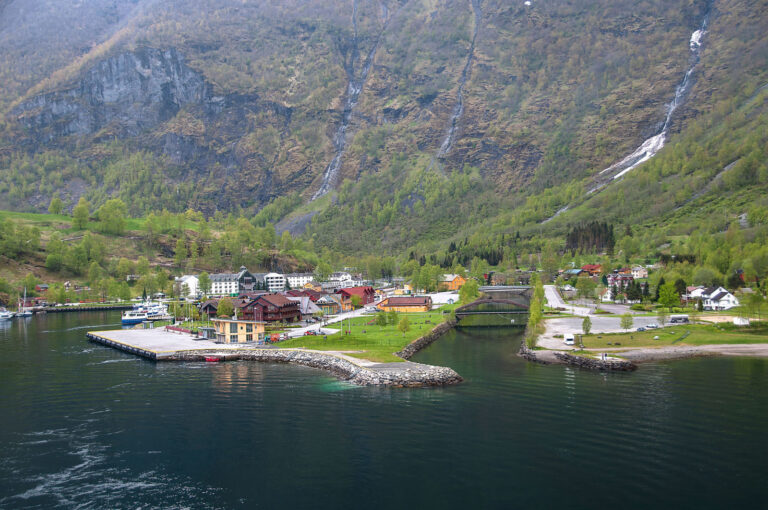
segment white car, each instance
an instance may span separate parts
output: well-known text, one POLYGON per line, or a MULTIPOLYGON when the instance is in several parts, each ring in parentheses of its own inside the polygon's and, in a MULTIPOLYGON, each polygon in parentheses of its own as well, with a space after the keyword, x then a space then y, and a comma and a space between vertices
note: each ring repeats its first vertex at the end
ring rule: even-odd
POLYGON ((656 329, 660 327, 658 324, 650 324, 646 326, 646 329, 656 329))
POLYGON ((564 337, 564 343, 567 345, 574 345, 575 339, 573 334, 565 334, 564 337))

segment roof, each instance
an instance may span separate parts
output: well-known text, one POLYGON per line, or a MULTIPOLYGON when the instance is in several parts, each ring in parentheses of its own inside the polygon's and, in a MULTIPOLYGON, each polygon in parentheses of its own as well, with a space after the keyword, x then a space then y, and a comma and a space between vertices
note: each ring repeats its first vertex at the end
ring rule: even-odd
POLYGON ((460 277, 464 278, 460 275, 456 274, 443 274, 440 278, 441 283, 442 282, 450 282, 455 280, 456 278, 460 277))
POLYGON ((210 277, 211 282, 227 282, 236 281, 238 278, 238 274, 232 273, 218 273, 216 274, 211 274, 210 277))
POLYGON ((385 302, 387 306, 430 306, 432 302, 431 298, 427 296, 419 296, 417 297, 392 297, 388 298, 385 302))
POLYGON ((576 268, 572 269, 569 269, 563 272, 566 274, 578 275, 579 274, 583 271, 581 268, 576 268))
POLYGON ((375 292, 371 286, 360 286, 356 287, 343 288, 339 290, 339 293, 349 295, 347 296, 357 295, 362 297, 367 294, 375 292))
POLYGON ((721 292, 713 296, 712 295, 709 299, 713 301, 719 301, 728 295, 730 294, 727 292, 721 292))
POLYGON ((296 297, 290 296, 286 299, 297 302, 300 306, 300 310, 303 315, 308 315, 316 313, 320 311, 320 308, 307 296, 298 296, 296 297))
POLYGON ((280 294, 264 294, 266 295, 259 296, 256 300, 263 300, 272 305, 278 307, 283 307, 292 305, 296 305, 296 303, 285 296, 280 294))
POLYGON ((580 268, 586 271, 592 271, 599 270, 603 267, 599 264, 587 264, 583 266, 580 268))

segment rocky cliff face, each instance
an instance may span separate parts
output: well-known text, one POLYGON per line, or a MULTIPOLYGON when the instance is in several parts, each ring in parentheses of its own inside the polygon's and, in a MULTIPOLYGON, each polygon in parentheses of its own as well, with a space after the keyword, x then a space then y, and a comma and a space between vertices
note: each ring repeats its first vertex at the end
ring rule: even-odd
POLYGON ((146 48, 131 52, 126 52, 101 61, 85 74, 76 87, 37 96, 15 108, 13 113, 22 125, 35 134, 37 139, 47 141, 66 135, 87 135, 95 133, 112 123, 116 123, 128 134, 135 135, 171 118, 186 104, 213 105, 217 102, 212 96, 211 89, 201 75, 187 66, 179 52, 174 49, 159 49, 146 48))

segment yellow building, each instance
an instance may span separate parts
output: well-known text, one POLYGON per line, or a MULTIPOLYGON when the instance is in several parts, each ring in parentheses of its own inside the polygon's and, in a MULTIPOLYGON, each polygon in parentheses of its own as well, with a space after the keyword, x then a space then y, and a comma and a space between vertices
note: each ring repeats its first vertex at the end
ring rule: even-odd
POLYGON ((463 276, 456 274, 445 274, 440 278, 439 287, 443 290, 450 291, 454 291, 458 290, 465 284, 467 280, 463 276))
POLYGON ((263 344, 265 336, 265 322, 260 321, 244 320, 222 319, 212 319, 216 336, 216 342, 228 344, 243 343, 256 343, 263 344))
POLYGON ((424 312, 430 311, 432 307, 432 299, 427 296, 423 297, 391 297, 386 299, 377 305, 379 309, 389 312, 393 310, 397 312, 407 313, 424 312))

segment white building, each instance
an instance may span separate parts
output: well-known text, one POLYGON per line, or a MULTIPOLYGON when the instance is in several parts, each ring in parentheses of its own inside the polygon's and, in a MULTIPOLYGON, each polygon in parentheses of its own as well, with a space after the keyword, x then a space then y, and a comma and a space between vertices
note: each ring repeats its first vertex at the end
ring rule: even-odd
POLYGON ((702 296, 703 302, 703 308, 706 310, 727 310, 739 306, 739 300, 732 294, 723 287, 713 287, 705 290, 705 292, 702 296))
POLYGON ((232 295, 237 294, 239 290, 238 275, 235 273, 219 273, 210 275, 211 285, 211 294, 216 295, 232 295))
POLYGON ((631 272, 632 276, 635 280, 648 277, 648 272, 647 268, 637 265, 639 266, 636 266, 632 267, 631 272))
POLYGON ((289 287, 293 289, 302 288, 308 283, 314 281, 314 277, 312 273, 292 273, 285 275, 285 278, 289 287))
POLYGON ((175 281, 178 286, 179 291, 182 297, 197 297, 200 290, 199 287, 199 280, 197 276, 193 275, 185 275, 176 278, 175 281), (186 294, 183 293, 184 289, 184 286, 186 286, 186 294))
POLYGON ((264 280, 266 288, 269 292, 280 292, 285 290, 286 280, 285 276, 281 274, 277 273, 268 273, 264 276, 264 280))

